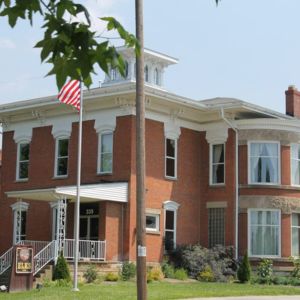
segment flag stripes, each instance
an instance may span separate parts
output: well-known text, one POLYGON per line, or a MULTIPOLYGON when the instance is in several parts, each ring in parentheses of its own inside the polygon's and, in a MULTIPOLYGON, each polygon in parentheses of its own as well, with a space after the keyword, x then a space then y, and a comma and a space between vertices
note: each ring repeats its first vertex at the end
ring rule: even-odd
POLYGON ((76 80, 71 80, 71 81, 65 84, 62 88, 58 96, 58 100, 63 103, 68 104, 73 106, 78 110, 80 110, 80 81, 76 80))

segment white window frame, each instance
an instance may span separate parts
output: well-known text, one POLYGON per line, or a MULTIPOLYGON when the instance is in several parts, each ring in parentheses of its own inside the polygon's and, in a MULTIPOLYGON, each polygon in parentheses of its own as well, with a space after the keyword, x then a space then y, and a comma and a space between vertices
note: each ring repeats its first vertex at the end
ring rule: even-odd
POLYGON ((156 66, 154 69, 154 84, 158 86, 159 86, 161 85, 160 80, 160 71, 156 66))
POLYGON ((172 138, 168 137, 165 137, 165 177, 169 179, 177 179, 177 145, 177 139, 172 138), (175 146, 174 157, 167 156, 167 139, 175 141, 175 146), (173 159, 174 161, 174 176, 171 176, 167 175, 167 159, 173 159))
POLYGON ((147 227, 147 222, 146 225, 146 232, 153 233, 159 233, 160 231, 160 216, 159 214, 151 213, 146 213, 146 219, 149 215, 149 217, 154 217, 155 219, 155 228, 151 228, 147 227))
POLYGON ((255 185, 280 185, 281 183, 281 145, 279 141, 258 140, 252 140, 254 141, 248 141, 247 145, 248 159, 247 164, 248 162, 248 184, 255 185), (263 182, 252 182, 251 179, 251 144, 254 144, 252 143, 269 144, 277 144, 278 152, 278 182, 269 182, 271 183, 263 182))
MULTIPOLYGON (((174 249, 176 249, 177 237, 177 212, 180 205, 178 203, 168 200, 170 201, 166 201, 163 203, 164 211, 164 239, 166 235, 166 231, 170 231, 174 232, 174 240, 173 238, 174 245, 174 249), (166 230, 166 211, 173 211, 174 213, 174 230, 166 230)), ((164 251, 166 251, 165 248, 164 251)))
POLYGON ((103 175, 106 174, 111 174, 113 173, 113 169, 114 155, 113 156, 114 148, 114 132, 111 130, 106 130, 98 133, 98 150, 97 167, 97 174, 103 175), (105 135, 109 135, 107 134, 111 134, 112 138, 112 163, 111 170, 109 171, 101 171, 101 150, 102 136, 105 135))
POLYGON ((291 143, 290 146, 290 182, 291 186, 295 186, 299 187, 300 185, 300 184, 293 183, 293 176, 292 167, 293 161, 297 161, 297 163, 300 163, 300 159, 296 159, 292 157, 292 146, 295 145, 299 146, 300 148, 300 144, 298 143, 291 143))
POLYGON ((147 64, 146 64, 144 68, 144 77, 145 83, 149 83, 150 82, 149 79, 150 79, 149 76, 149 68, 147 64))
POLYGON ((57 178, 64 178, 68 177, 69 165, 69 150, 70 138, 66 136, 61 136, 57 138, 56 137, 55 146, 55 154, 54 171, 54 177, 57 178), (63 175, 59 175, 57 174, 58 170, 58 158, 67 158, 68 162, 67 167, 67 174, 63 175), (58 149, 59 141, 62 140, 68 140, 68 156, 64 156, 58 157, 58 149))
POLYGON ((294 256, 292 253, 293 249, 293 243, 292 234, 292 230, 293 228, 297 228, 300 229, 300 225, 298 226, 293 226, 292 221, 292 214, 299 214, 300 216, 300 212, 296 211, 292 211, 290 215, 291 232, 290 234, 291 236, 291 257, 298 258, 300 257, 300 251, 298 256, 294 256))
POLYGON ((248 244, 248 251, 249 257, 253 257, 272 258, 280 258, 281 256, 281 210, 279 209, 274 209, 262 208, 264 209, 256 208, 251 208, 247 210, 247 220, 248 244), (279 235, 278 240, 279 247, 278 251, 278 255, 252 255, 251 250, 251 212, 253 212, 254 211, 275 211, 279 213, 279 225, 267 225, 270 226, 279 226, 279 230, 278 235, 279 235))
POLYGON ((210 182, 209 181, 210 185, 215 186, 221 186, 225 185, 226 179, 225 177, 226 173, 226 148, 225 143, 212 143, 214 144, 210 144, 210 149, 209 166, 209 170, 210 174, 209 178, 210 182), (213 146, 215 146, 216 145, 223 145, 224 149, 224 163, 215 163, 215 165, 223 164, 224 166, 224 181, 221 183, 213 183, 213 146))
MULTIPOLYGON (((26 213, 26 222, 27 220, 27 211, 28 213, 29 204, 25 202, 21 201, 17 201, 19 202, 14 203, 11 207, 13 211, 13 244, 16 244, 17 240, 17 213, 25 211, 26 213)), ((26 239, 26 235, 25 233, 25 237, 26 239)), ((25 225, 26 227, 26 224, 25 225)))
POLYGON ((18 142, 17 147, 17 156, 16 173, 16 181, 28 181, 29 177, 29 172, 30 154, 30 141, 26 140, 22 140, 18 142), (29 159, 27 160, 20 160, 20 148, 21 144, 28 144, 29 148, 29 159), (19 177, 20 165, 21 162, 28 162, 28 176, 25 178, 21 178, 19 177))

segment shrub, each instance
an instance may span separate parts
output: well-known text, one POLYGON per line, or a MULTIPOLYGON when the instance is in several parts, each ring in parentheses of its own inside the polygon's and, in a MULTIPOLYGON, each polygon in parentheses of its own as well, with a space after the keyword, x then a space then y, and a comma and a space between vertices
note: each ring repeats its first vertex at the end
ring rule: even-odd
POLYGON ((87 283, 91 283, 95 281, 97 278, 97 274, 96 267, 93 265, 89 265, 86 271, 83 275, 84 278, 86 279, 87 283))
POLYGON ((238 280, 242 283, 244 283, 249 281, 251 277, 251 268, 248 257, 248 256, 247 252, 244 256, 240 265, 237 272, 237 276, 238 280))
POLYGON ((292 258, 293 265, 294 267, 292 271, 291 270, 291 275, 292 277, 300 279, 300 259, 296 259, 292 258))
POLYGON ((58 287, 71 287, 72 285, 71 281, 66 279, 59 279, 55 281, 55 286, 58 287))
POLYGON ((199 274, 204 270, 208 264, 211 268, 213 273, 216 281, 226 282, 228 277, 229 278, 235 277, 237 268, 237 262, 233 259, 234 249, 233 247, 216 246, 210 249, 205 248, 198 244, 195 245, 179 246, 174 250, 170 256, 170 261, 174 264, 175 268, 183 268, 187 271, 189 276, 196 279, 199 274))
POLYGON ((180 280, 186 280, 188 277, 186 270, 182 268, 178 269, 176 269, 174 274, 174 278, 180 280))
POLYGON ((272 283, 275 285, 289 285, 290 283, 290 279, 292 278, 286 277, 281 276, 279 277, 280 276, 276 276, 272 278, 272 283))
POLYGON ((57 262, 54 268, 53 276, 53 280, 58 280, 62 279, 67 281, 71 281, 71 278, 69 268, 67 263, 62 253, 58 256, 57 262))
POLYGON ((272 279, 273 269, 272 270, 273 265, 271 260, 267 259, 263 259, 258 266, 257 270, 257 274, 260 279, 261 279, 261 283, 266 283, 270 284, 272 279))
POLYGON ((197 277, 197 280, 207 282, 211 282, 215 281, 215 279, 214 274, 210 266, 208 265, 203 269, 204 270, 200 272, 197 277))
POLYGON ((174 269, 173 265, 169 264, 167 261, 163 261, 162 265, 161 266, 162 271, 166 279, 167 278, 174 278, 175 269, 174 269))
POLYGON ((160 281, 164 279, 164 275, 162 271, 160 266, 155 266, 157 267, 150 268, 147 273, 147 282, 150 282, 154 280, 155 281, 160 281))
POLYGON ((119 278, 118 274, 117 274, 110 272, 108 273, 107 273, 105 277, 105 281, 107 281, 114 282, 119 280, 119 278))
POLYGON ((136 274, 136 267, 134 263, 129 262, 125 262, 122 264, 121 275, 122 280, 126 281, 132 279, 130 278, 134 278, 136 274))

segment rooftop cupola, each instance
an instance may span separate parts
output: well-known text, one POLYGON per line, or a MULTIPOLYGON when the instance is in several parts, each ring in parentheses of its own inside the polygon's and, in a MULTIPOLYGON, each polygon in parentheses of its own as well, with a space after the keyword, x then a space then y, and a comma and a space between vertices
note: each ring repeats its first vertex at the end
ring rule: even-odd
MULTIPOLYGON (((166 68, 170 65, 177 64, 178 60, 174 58, 149 49, 144 49, 144 61, 145 69, 144 67, 145 77, 145 84, 162 89, 164 89, 164 72, 166 68)), ((120 84, 128 82, 136 82, 136 62, 134 49, 125 47, 119 47, 117 50, 123 57, 125 61, 126 69, 125 71, 126 77, 122 77, 120 73, 114 68, 109 69, 109 75, 106 74, 103 84, 103 86, 115 84, 120 84)))

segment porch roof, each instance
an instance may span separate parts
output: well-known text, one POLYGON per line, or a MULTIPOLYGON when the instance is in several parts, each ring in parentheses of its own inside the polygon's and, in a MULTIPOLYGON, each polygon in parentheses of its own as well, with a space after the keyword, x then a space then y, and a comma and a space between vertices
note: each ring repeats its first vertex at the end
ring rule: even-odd
MULTIPOLYGON (((80 194, 80 198, 81 202, 103 201, 124 202, 122 203, 128 202, 128 182, 114 182, 112 183, 103 183, 95 184, 81 185, 80 194)), ((17 191, 12 191, 6 192, 7 197, 12 198, 16 198, 32 200, 49 201, 54 201, 60 199, 62 195, 73 202, 76 200, 76 186, 61 186, 59 187, 44 189, 25 190, 17 191)))

